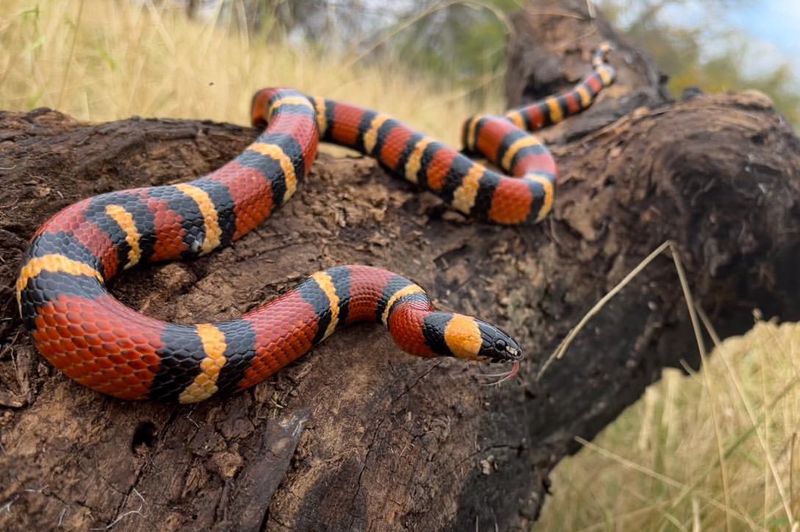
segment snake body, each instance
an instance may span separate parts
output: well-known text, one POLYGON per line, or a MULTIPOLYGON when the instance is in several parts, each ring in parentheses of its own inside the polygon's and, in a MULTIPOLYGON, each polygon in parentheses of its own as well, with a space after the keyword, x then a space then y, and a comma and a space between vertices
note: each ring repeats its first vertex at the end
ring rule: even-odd
POLYGON ((118 302, 105 287, 119 273, 138 264, 191 258, 207 254, 244 236, 289 200, 311 168, 319 140, 349 147, 375 158, 390 172, 438 195, 451 207, 467 215, 501 225, 539 222, 551 209, 555 196, 556 166, 547 148, 528 132, 559 121, 590 106, 601 89, 614 81, 614 70, 604 62, 605 47, 593 56, 593 71, 573 89, 503 115, 470 118, 463 127, 464 152, 478 152, 510 175, 503 175, 381 113, 285 89, 263 89, 255 94, 251 108, 254 125, 267 125, 263 133, 236 158, 210 174, 186 183, 116 191, 85 199, 58 212, 36 231, 24 259, 15 288, 20 314, 40 353, 70 378, 97 391, 124 399, 176 400, 187 404, 256 385, 311 349, 341 326, 362 320, 383 323, 400 349, 421 357, 452 356, 464 359, 519 363, 523 352, 515 340, 494 325, 457 313, 437 311, 422 288, 405 277, 380 268, 360 265, 339 266, 315 273, 285 294, 232 321, 187 325, 167 323, 146 316, 118 302))

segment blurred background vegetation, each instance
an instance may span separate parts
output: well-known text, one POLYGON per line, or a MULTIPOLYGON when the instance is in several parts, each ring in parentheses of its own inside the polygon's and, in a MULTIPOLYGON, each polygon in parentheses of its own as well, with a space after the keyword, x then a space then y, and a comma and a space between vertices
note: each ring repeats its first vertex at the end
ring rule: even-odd
MULTIPOLYGON (((346 68, 380 65, 432 86, 445 86, 460 97, 470 97, 474 105, 485 106, 498 103, 490 101, 502 92, 506 39, 510 29, 508 16, 523 5, 525 0, 396 0, 390 3, 377 0, 107 0, 113 3, 159 11, 161 18, 180 16, 252 41, 290 48, 297 56, 336 57, 346 68)), ((635 46, 647 50, 670 79, 670 87, 677 98, 687 86, 710 92, 755 88, 767 93, 794 126, 800 122, 800 49, 781 50, 771 42, 772 35, 750 31, 748 17, 760 19, 760 5, 773 5, 772 18, 780 18, 780 10, 791 3, 784 0, 596 0, 597 5, 635 46)), ((40 11, 57 4, 84 5, 82 0, 40 0, 27 2, 26 19, 34 19, 40 11)), ((16 0, 2 0, 9 15, 11 6, 21 4, 16 0)), ((72 14, 71 23, 78 26, 82 13, 72 14)), ((800 9, 790 8, 800 24, 800 9)), ((0 30, 13 26, 12 16, 0 30)), ((5 30, 0 39, 12 35, 5 30)))
MULTIPOLYGON (((483 97, 490 85, 500 83, 505 66, 504 50, 508 27, 507 16, 525 3, 521 0, 401 0, 390 3, 370 0, 183 0, 172 4, 184 5, 191 17, 215 18, 224 24, 246 25, 255 33, 263 33, 270 39, 284 39, 328 53, 337 52, 357 57, 361 61, 384 62, 389 59, 433 80, 442 79, 460 84, 474 96, 483 97)), ((800 73, 794 71, 791 62, 774 54, 767 61, 763 61, 764 41, 746 31, 746 18, 757 11, 758 0, 599 0, 598 6, 634 45, 648 51, 670 79, 670 88, 677 97, 688 87, 699 87, 707 93, 750 88, 766 92, 793 124, 800 124, 800 73)))

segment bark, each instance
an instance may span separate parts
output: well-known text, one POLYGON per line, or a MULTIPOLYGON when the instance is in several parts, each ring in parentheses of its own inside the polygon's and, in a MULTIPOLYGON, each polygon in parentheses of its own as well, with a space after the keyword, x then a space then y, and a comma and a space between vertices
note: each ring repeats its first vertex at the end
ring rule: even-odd
MULTIPOLYGON (((418 280, 442 306, 479 315, 513 332, 528 350, 521 382, 498 387, 481 386, 480 368, 452 360, 421 360, 399 353, 381 327, 366 324, 336 334, 310 355, 249 392, 190 407, 116 401, 77 386, 52 369, 35 352, 16 315, 12 286, 26 240, 47 216, 82 197, 120 188, 173 182, 206 172, 229 160, 255 136, 255 130, 210 122, 134 119, 102 124, 82 124, 52 110, 0 114, 0 226, 2 306, 0 366, 0 528, 9 529, 120 527, 125 530, 180 529, 252 530, 525 529, 537 516, 548 489, 548 474, 561 458, 577 450, 574 437, 592 438, 659 377, 661 367, 697 362, 686 310, 671 259, 660 258, 630 285, 583 332, 567 355, 536 381, 536 371, 561 338, 600 297, 667 238, 677 242, 697 300, 724 335, 746 331, 753 309, 788 320, 798 318, 798 266, 800 142, 766 97, 757 93, 698 97, 675 103, 656 100, 617 119, 607 112, 631 92, 610 95, 580 121, 571 119, 552 134, 552 147, 561 167, 559 197, 553 218, 531 229, 505 228, 466 222, 405 183, 390 179, 369 159, 321 157, 297 197, 261 227, 229 248, 196 261, 135 269, 114 283, 111 290, 126 303, 158 318, 189 322, 231 318, 289 288, 309 272, 338 263, 381 265, 418 280)), ((610 59, 620 67, 625 61, 618 51, 610 59)))

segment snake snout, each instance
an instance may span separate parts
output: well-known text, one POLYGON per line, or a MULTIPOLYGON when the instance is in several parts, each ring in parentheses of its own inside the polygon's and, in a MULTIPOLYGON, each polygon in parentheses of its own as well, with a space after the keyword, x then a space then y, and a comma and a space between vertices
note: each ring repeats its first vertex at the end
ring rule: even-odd
POLYGON ((479 355, 490 362, 503 363, 518 361, 523 358, 523 353, 521 347, 511 336, 495 326, 487 324, 481 327, 482 341, 482 347, 479 355))

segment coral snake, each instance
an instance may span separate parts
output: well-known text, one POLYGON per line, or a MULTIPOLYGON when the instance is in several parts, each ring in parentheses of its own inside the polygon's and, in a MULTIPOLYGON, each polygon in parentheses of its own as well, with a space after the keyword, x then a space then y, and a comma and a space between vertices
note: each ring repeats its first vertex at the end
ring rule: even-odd
POLYGON ((602 89, 613 82, 615 70, 605 62, 606 44, 593 53, 592 72, 571 90, 501 115, 469 118, 462 129, 465 153, 479 153, 511 176, 502 175, 380 113, 286 89, 262 89, 252 101, 252 122, 267 129, 236 158, 210 174, 186 183, 112 192, 85 199, 58 212, 38 229, 25 256, 15 288, 21 316, 41 354, 70 378, 95 390, 124 399, 176 400, 186 404, 255 385, 307 352, 343 325, 360 321, 383 322, 400 349, 421 357, 446 356, 493 362, 513 362, 512 376, 517 372, 523 353, 515 340, 495 326, 469 316, 436 310, 422 288, 407 278, 383 269, 361 265, 337 266, 313 274, 295 288, 233 321, 192 325, 166 323, 144 315, 120 303, 104 286, 121 271, 139 264, 202 256, 244 236, 291 198, 314 161, 319 140, 345 146, 377 159, 388 171, 440 196, 452 208, 474 218, 500 224, 525 224, 543 220, 554 203, 556 164, 544 144, 527 132, 552 124, 587 108, 602 89))

